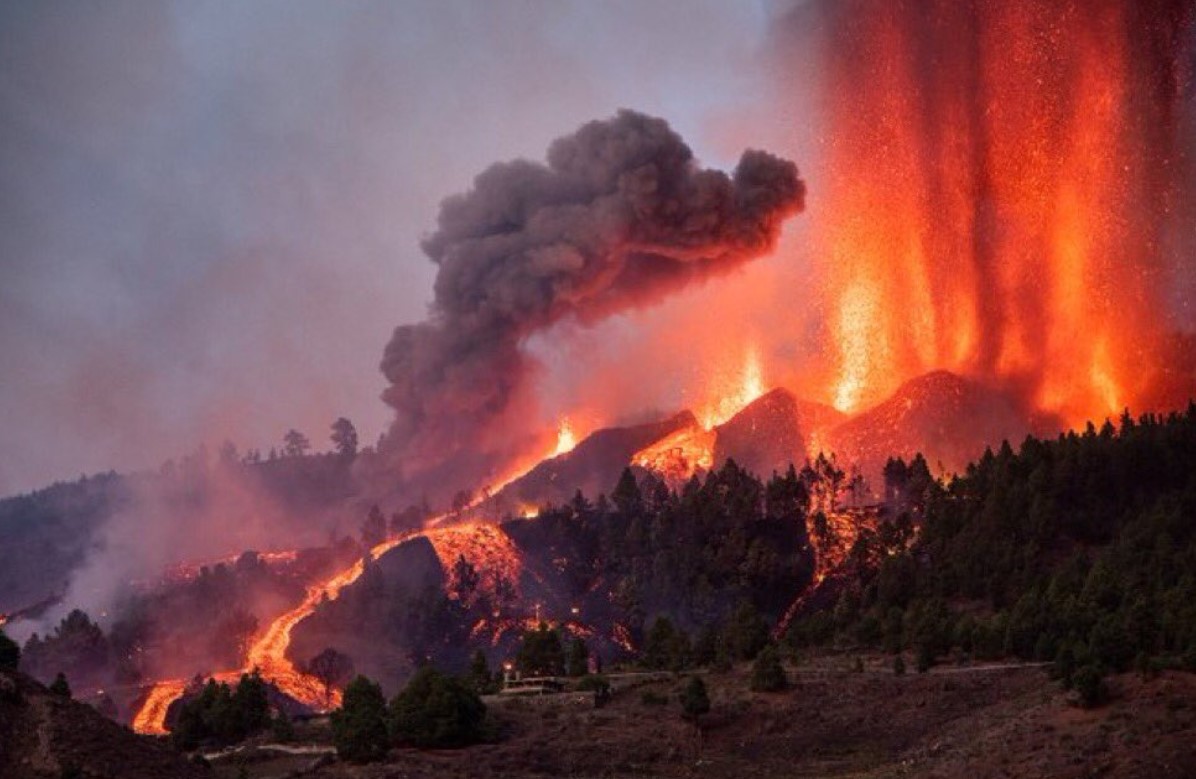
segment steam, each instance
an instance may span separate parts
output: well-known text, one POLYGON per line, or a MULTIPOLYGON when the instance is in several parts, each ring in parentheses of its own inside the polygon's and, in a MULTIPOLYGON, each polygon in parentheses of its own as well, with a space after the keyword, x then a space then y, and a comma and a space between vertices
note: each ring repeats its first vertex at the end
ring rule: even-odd
POLYGON ((794 164, 762 151, 745 151, 732 175, 699 168, 690 149, 664 120, 625 110, 608 120, 591 122, 550 145, 546 165, 522 160, 494 165, 476 177, 472 191, 443 201, 436 231, 422 243, 426 255, 439 266, 428 321, 396 328, 380 367, 390 383, 382 398, 398 412, 383 449, 396 459, 402 476, 409 480, 451 468, 459 481, 509 446, 504 423, 519 408, 533 364, 521 346, 528 337, 569 316, 587 325, 619 312, 648 305, 684 287, 738 267, 774 248, 783 220, 803 208, 805 189, 794 164))

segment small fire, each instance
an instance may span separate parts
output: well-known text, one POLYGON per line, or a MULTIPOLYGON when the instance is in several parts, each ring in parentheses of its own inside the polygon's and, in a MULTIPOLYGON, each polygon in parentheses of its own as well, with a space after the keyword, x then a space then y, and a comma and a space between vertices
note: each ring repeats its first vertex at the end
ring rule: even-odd
POLYGON ((575 432, 569 419, 566 417, 561 420, 558 428, 557 437, 557 441, 554 456, 560 456, 573 450, 577 444, 577 440, 575 432))

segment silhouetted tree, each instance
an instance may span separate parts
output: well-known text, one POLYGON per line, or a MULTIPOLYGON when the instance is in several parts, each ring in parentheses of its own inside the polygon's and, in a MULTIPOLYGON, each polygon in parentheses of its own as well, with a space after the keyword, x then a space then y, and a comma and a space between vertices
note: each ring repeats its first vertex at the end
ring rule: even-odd
POLYGON ((3 631, 0 631, 0 670, 15 671, 20 663, 21 651, 19 645, 8 637, 3 631))
POLYGON ((360 535, 363 546, 367 549, 371 549, 386 540, 387 526, 385 518, 378 506, 374 504, 370 509, 362 525, 360 535))
POLYGON ((531 676, 539 676, 543 675, 558 676, 564 674, 564 653, 559 634, 542 621, 535 630, 526 632, 515 659, 516 668, 523 674, 531 676))
POLYGON ((284 454, 289 457, 298 457, 303 455, 309 450, 311 445, 309 439, 302 433, 294 429, 290 429, 283 437, 284 449, 284 454))
POLYGON ((323 684, 325 692, 325 700, 331 700, 332 689, 346 683, 354 675, 354 669, 352 661, 348 656, 334 648, 330 647, 325 649, 311 659, 307 664, 307 672, 319 680, 323 684))
POLYGON ((70 698, 72 695, 71 689, 63 672, 58 672, 55 678, 48 688, 50 693, 63 697, 70 698))
POLYGON ((342 707, 331 714, 334 745, 340 758, 353 763, 375 762, 384 758, 388 750, 390 740, 387 725, 387 707, 380 686, 363 676, 357 676, 345 689, 342 707))
POLYGON ((351 421, 344 417, 340 417, 332 423, 330 438, 338 455, 347 459, 351 459, 357 454, 359 441, 357 432, 351 421))

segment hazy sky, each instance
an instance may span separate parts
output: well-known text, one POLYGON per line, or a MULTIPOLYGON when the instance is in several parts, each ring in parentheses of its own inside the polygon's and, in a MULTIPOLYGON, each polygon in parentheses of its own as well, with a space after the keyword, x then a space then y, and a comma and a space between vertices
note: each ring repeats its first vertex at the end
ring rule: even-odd
POLYGON ((388 421, 377 364, 394 325, 423 318, 435 271, 416 244, 432 228, 438 203, 494 160, 542 156, 549 140, 625 106, 666 117, 709 165, 729 166, 740 153, 719 131, 735 116, 751 116, 766 90, 758 58, 769 20, 787 4, 776 0, 660 0, 504 2, 183 2, 4 3, 0 12, 0 495, 97 470, 149 467, 205 441, 269 448, 293 425, 325 449, 330 421, 342 414, 354 420, 369 443, 388 421))

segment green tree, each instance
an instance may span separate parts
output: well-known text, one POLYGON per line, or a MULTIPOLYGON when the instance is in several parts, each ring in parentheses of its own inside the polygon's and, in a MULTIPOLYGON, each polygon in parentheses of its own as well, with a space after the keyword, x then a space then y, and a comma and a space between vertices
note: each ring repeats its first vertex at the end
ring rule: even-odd
POLYGON ((750 686, 751 690, 757 692, 775 692, 783 690, 789 685, 777 651, 775 646, 770 644, 759 653, 753 665, 750 686))
POLYGON ((72 697, 71 689, 63 672, 58 672, 53 682, 49 685, 48 689, 52 694, 67 698, 72 697))
POLYGON ((0 631, 0 670, 15 671, 20 663, 21 651, 19 645, 8 637, 3 631, 0 631))
POLYGON ((611 499, 619 512, 625 516, 631 516, 639 513, 643 506, 643 497, 634 474, 629 467, 624 469, 616 486, 611 495, 611 499))
POLYGON ((359 441, 357 432, 351 421, 344 417, 340 417, 332 423, 330 438, 338 454, 347 459, 352 459, 357 453, 359 441))
POLYGON ((433 668, 426 667, 417 672, 402 692, 393 699, 390 706, 391 735, 396 743, 420 747, 460 747, 475 743, 481 739, 486 707, 475 691, 459 680, 442 674, 433 668))
POLYGON ((479 649, 473 655, 471 661, 467 679, 472 688, 480 695, 494 692, 496 687, 494 676, 489 667, 485 653, 479 649))
POLYGON ((1086 708, 1094 708, 1103 704, 1108 698, 1109 692, 1101 670, 1096 664, 1087 664, 1076 670, 1072 676, 1072 685, 1079 695, 1081 704, 1086 708))
POLYGON ((697 676, 692 676, 689 680, 682 692, 680 698, 683 718, 692 722, 696 725, 700 723, 700 718, 710 711, 710 703, 706 687, 702 679, 697 676))
POLYGON ((564 674, 564 653, 559 634, 545 623, 541 622, 536 630, 526 632, 515 659, 516 668, 523 674, 529 676, 558 676, 564 674))
POLYGON ((572 677, 578 677, 583 676, 588 672, 589 656, 589 651, 584 640, 579 637, 576 637, 570 641, 567 659, 567 674, 572 677))
POLYGON ((725 632, 725 638, 732 656, 739 661, 752 660, 767 645, 769 636, 767 623, 751 603, 746 601, 739 605, 732 615, 725 632))
POLYGON ((389 737, 387 726, 387 706, 380 687, 366 677, 358 675, 345 689, 342 707, 331 714, 334 745, 340 758, 353 763, 368 763, 383 759, 388 751, 389 737))

